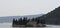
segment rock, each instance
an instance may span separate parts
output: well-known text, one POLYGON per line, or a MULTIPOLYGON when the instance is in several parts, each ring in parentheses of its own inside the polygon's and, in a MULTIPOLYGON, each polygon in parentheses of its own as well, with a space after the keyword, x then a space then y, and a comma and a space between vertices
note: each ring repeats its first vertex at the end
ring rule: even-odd
POLYGON ((39 23, 37 26, 38 27, 46 27, 46 25, 44 24, 39 23))

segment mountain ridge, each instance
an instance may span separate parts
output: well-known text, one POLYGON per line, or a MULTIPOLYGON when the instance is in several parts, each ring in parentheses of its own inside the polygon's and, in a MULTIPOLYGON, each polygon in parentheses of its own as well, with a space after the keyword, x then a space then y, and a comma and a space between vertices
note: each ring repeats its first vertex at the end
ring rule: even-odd
POLYGON ((0 23, 8 22, 12 22, 13 18, 17 19, 25 17, 29 18, 27 19, 31 18, 29 19, 39 17, 45 14, 38 14, 36 15, 32 15, 20 16, 12 16, 0 17, 0 23))

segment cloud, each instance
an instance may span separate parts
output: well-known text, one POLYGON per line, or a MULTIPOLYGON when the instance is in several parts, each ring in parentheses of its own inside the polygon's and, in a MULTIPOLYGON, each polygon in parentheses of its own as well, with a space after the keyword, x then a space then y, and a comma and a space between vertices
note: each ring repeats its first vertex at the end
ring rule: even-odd
POLYGON ((12 16, 25 15, 29 15, 38 14, 45 13, 45 14, 49 12, 60 5, 58 0, 57 1, 55 0, 48 0, 50 1, 46 0, 0 0, 0 16, 12 16))

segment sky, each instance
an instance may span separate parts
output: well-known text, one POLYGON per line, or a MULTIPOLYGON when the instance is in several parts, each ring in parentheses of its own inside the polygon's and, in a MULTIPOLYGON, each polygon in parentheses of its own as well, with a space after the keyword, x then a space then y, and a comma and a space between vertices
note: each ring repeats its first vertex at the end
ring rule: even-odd
POLYGON ((60 0, 0 0, 0 16, 17 16, 30 15, 41 14, 45 14, 53 10, 59 6, 60 6, 60 0))

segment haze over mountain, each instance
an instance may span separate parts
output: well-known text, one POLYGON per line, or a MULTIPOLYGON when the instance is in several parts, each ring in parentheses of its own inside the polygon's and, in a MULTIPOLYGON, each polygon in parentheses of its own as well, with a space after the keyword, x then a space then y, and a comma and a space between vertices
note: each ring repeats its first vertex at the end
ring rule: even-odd
POLYGON ((45 14, 38 14, 36 15, 32 15, 20 16, 12 16, 0 17, 0 23, 12 22, 13 18, 17 19, 21 18, 26 17, 29 19, 39 17, 45 14))

